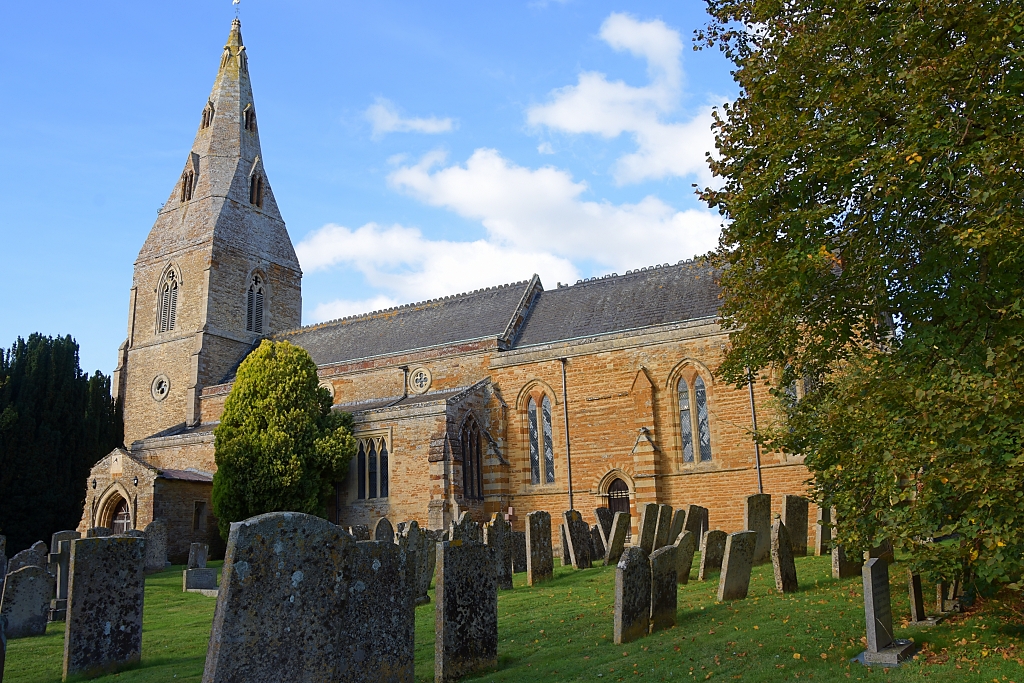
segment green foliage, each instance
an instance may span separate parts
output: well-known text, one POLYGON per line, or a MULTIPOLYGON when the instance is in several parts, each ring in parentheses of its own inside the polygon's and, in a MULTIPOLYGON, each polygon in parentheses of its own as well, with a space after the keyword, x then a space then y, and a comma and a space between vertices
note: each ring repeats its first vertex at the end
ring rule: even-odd
POLYGON ((921 568, 948 577, 965 568, 985 584, 1018 580, 1024 564, 1024 391, 1024 241, 1024 139, 1024 4, 1018 0, 859 1, 855 0, 708 0, 713 21, 697 38, 722 48, 735 65, 741 94, 716 122, 720 157, 711 164, 725 184, 702 195, 728 219, 716 257, 726 293, 722 312, 734 343, 722 371, 731 381, 744 382, 749 370, 771 376, 786 421, 762 436, 768 445, 806 455, 820 502, 838 507, 840 541, 858 549, 889 536, 921 568), (789 400, 784 389, 802 378, 816 380, 803 402, 789 400), (926 539, 949 535, 954 539, 939 545, 926 539))
POLYGON ((215 457, 218 468, 213 482, 213 509, 219 521, 221 535, 226 541, 231 522, 272 511, 292 511, 325 516, 327 500, 335 483, 343 479, 355 448, 351 415, 331 411, 332 400, 327 390, 319 387, 315 364, 305 350, 289 343, 264 341, 241 363, 219 425, 215 429, 215 457))
POLYGON ((8 536, 8 552, 16 552, 39 540, 47 542, 54 531, 77 528, 82 516, 88 473, 95 463, 123 441, 123 423, 120 406, 111 401, 109 378, 98 372, 90 377, 79 369, 78 344, 69 336, 52 338, 33 333, 27 341, 21 338, 7 351, 0 349, 0 532, 8 536))

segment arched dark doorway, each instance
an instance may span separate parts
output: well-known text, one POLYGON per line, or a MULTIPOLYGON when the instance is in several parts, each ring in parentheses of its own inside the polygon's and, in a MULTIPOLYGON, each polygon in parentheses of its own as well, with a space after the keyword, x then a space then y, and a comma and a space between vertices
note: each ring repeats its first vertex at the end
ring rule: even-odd
POLYGON ((122 534, 132 529, 131 519, 128 501, 122 498, 115 509, 112 521, 112 531, 116 534, 122 534))
POLYGON ((619 512, 630 513, 630 493, 627 485, 621 478, 615 478, 608 487, 608 507, 612 513, 619 512))

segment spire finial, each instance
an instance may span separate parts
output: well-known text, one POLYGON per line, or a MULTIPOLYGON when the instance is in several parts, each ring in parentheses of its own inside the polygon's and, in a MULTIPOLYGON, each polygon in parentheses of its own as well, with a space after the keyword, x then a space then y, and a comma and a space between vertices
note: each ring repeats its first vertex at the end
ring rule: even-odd
POLYGON ((240 8, 240 1, 242 0, 232 0, 232 4, 234 5, 236 21, 238 21, 240 8))

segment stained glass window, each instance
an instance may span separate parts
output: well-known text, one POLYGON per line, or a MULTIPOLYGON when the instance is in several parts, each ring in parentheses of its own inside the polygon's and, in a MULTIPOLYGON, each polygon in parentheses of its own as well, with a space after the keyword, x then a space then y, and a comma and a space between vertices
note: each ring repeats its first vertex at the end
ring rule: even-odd
POLYGON ((711 443, 706 389, 704 381, 698 376, 694 382, 694 389, 697 414, 698 431, 700 444, 700 462, 707 462, 712 460, 711 443))
POLYGON ((527 410, 528 416, 530 448, 531 470, 531 480, 534 485, 540 484, 541 479, 540 472, 539 439, 537 417, 537 412, 535 400, 531 397, 529 400, 527 410))
POLYGON ((542 419, 544 443, 545 477, 545 483, 554 483, 555 479, 554 474, 554 465, 552 435, 552 426, 551 403, 549 397, 545 396, 542 400, 542 419))
POLYGON ((683 462, 688 463, 694 463, 693 438, 693 429, 690 402, 690 393, 688 384, 685 379, 680 378, 678 385, 679 409, 681 436, 683 456, 683 462))

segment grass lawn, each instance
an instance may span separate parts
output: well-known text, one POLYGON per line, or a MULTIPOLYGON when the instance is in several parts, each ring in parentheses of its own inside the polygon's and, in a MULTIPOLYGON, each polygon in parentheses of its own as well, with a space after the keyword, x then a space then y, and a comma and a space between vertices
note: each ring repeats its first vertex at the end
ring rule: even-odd
MULTIPOLYGON (((515 574, 515 590, 499 592, 499 667, 466 680, 499 681, 631 680, 636 675, 657 680, 712 680, 775 681, 795 678, 828 681, 875 678, 896 681, 986 681, 1024 683, 1024 601, 982 600, 973 610, 930 629, 907 628, 908 602, 904 572, 898 564, 890 567, 897 635, 925 645, 917 659, 895 670, 869 669, 848 661, 863 649, 864 624, 861 579, 832 580, 828 558, 809 557, 796 560, 801 591, 789 596, 775 594, 770 564, 755 568, 749 599, 728 604, 715 604, 716 581, 680 586, 677 626, 621 647, 612 643, 612 607, 614 599, 614 567, 579 571, 556 566, 553 582, 527 589, 524 574, 515 574)), ((201 680, 215 600, 181 592, 181 566, 147 578, 142 663, 138 668, 102 679, 129 682, 201 680)), ((51 624, 45 636, 9 642, 4 683, 47 683, 60 681, 64 624, 51 624)), ((416 609, 416 680, 428 681, 433 679, 434 603, 416 609)), ((934 587, 925 586, 926 595, 934 595, 934 587)))

